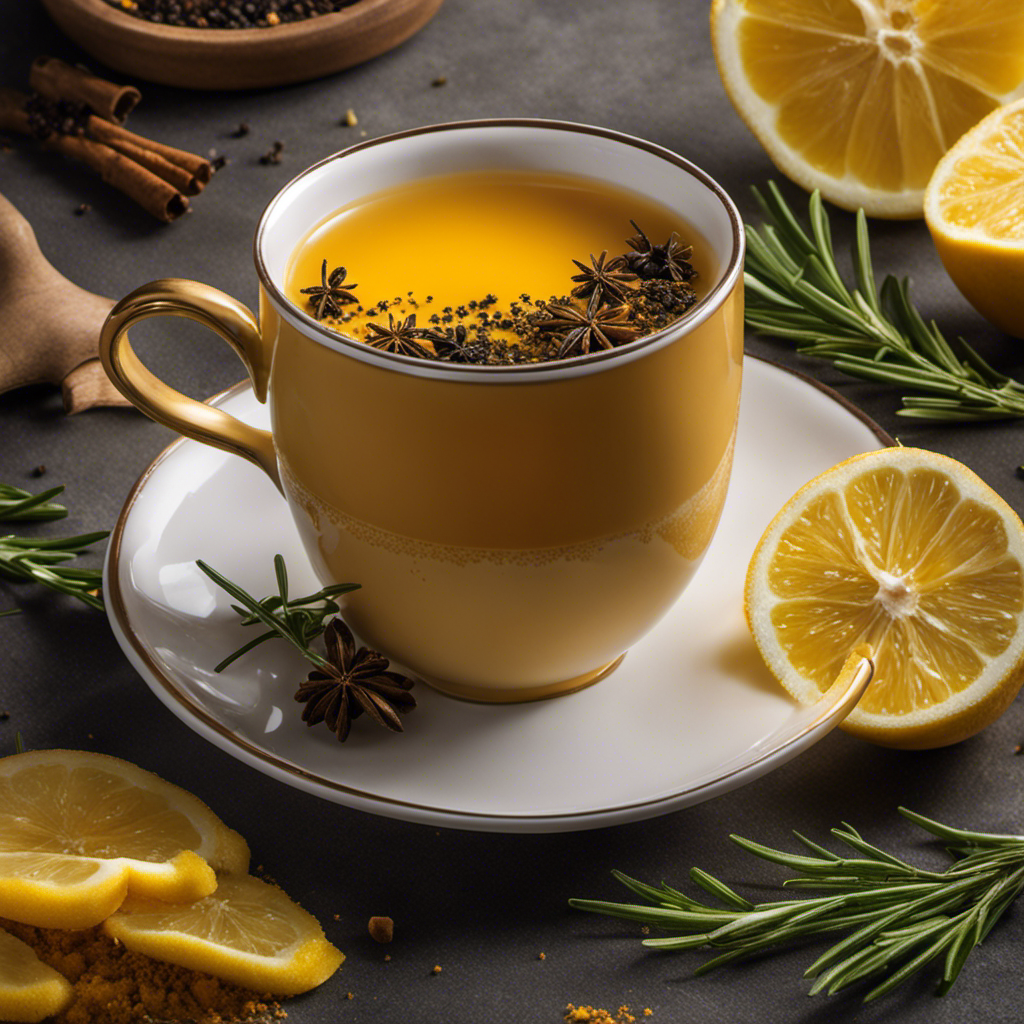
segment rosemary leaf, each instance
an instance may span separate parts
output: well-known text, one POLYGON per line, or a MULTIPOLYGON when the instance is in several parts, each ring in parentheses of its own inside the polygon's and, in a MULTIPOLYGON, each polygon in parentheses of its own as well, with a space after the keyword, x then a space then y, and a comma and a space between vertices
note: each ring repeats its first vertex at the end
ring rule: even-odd
POLYGON ((44 521, 56 520, 67 516, 67 510, 62 506, 55 504, 50 500, 63 492, 64 486, 57 486, 36 495, 15 486, 0 483, 0 520, 5 521, 27 520, 44 521))
POLYGON ((909 281, 888 275, 877 289, 871 259, 867 218, 858 210, 853 251, 854 287, 847 285, 836 261, 828 217, 818 191, 812 194, 808 207, 809 234, 789 207, 774 182, 769 182, 766 194, 753 190, 765 221, 760 227, 747 227, 748 246, 745 275, 748 298, 745 322, 755 332, 795 342, 801 354, 828 360, 847 375, 910 389, 914 394, 903 395, 898 414, 909 418, 960 422, 1024 417, 1024 385, 990 367, 962 337, 951 345, 934 322, 927 323, 911 301, 909 281))
MULTIPOLYGON (((867 842, 848 824, 832 833, 862 857, 843 858, 797 833, 798 840, 814 857, 780 851, 734 836, 733 841, 755 856, 804 873, 783 884, 825 893, 809 899, 783 900, 754 905, 707 873, 693 868, 691 878, 724 906, 705 905, 663 884, 656 888, 617 872, 612 874, 649 905, 570 899, 572 907, 656 926, 672 935, 642 940, 646 947, 663 950, 711 949, 717 954, 696 969, 698 975, 722 965, 815 936, 847 933, 809 965, 804 976, 814 981, 809 992, 833 994, 853 985, 872 982, 863 1001, 880 998, 935 960, 943 961, 937 995, 947 993, 973 951, 1024 890, 1024 837, 974 832, 947 826, 900 807, 903 815, 944 842, 954 862, 942 873, 919 868, 867 842)), ((819 224, 814 237, 827 238, 819 224)))
POLYGON ((195 562, 201 571, 239 603, 231 607, 242 617, 241 626, 248 626, 260 623, 268 627, 268 631, 250 641, 228 656, 215 667, 214 671, 219 673, 236 660, 267 640, 278 638, 286 641, 317 667, 328 668, 330 663, 310 647, 310 643, 323 633, 327 620, 341 610, 334 598, 359 588, 359 584, 346 583, 330 585, 313 594, 298 598, 289 598, 287 570, 283 556, 279 554, 273 558, 278 594, 258 600, 237 584, 228 579, 201 560, 195 562))
MULTIPOLYGON (((92 608, 103 611, 103 603, 99 593, 102 583, 102 570, 69 567, 63 564, 74 559, 93 544, 106 538, 109 531, 97 531, 72 537, 54 538, 24 537, 14 534, 0 535, 0 578, 17 583, 34 582, 73 597, 92 608)), ((67 509, 50 501, 65 489, 60 485, 35 495, 12 485, 0 484, 0 521, 31 522, 46 522, 66 517, 67 509)), ((10 609, 0 614, 4 616, 16 614, 19 609, 10 609)))

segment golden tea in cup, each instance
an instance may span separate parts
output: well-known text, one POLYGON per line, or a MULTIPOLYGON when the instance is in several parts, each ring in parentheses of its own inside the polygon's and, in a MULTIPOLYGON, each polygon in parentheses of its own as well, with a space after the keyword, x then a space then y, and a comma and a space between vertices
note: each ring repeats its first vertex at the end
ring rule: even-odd
POLYGON ((153 282, 119 302, 105 327, 100 349, 112 378, 141 409, 183 434, 243 455, 267 472, 282 490, 314 566, 325 581, 359 582, 342 613, 361 639, 444 692, 483 701, 520 701, 569 692, 599 678, 664 615, 690 580, 713 535, 726 493, 734 444, 742 361, 742 229, 733 203, 707 175, 668 150, 605 130, 552 122, 497 121, 435 126, 363 143, 302 172, 273 199, 256 230, 255 259, 260 286, 259 324, 246 308, 210 287, 180 280, 153 282), (365 323, 415 311, 417 331, 453 328, 428 318, 492 292, 506 308, 523 293, 543 303, 570 293, 574 258, 588 265, 590 253, 622 253, 633 220, 659 245, 674 232, 691 244, 702 296, 686 313, 655 330, 563 358, 486 363, 452 361, 424 337, 427 357, 367 344, 365 323), (166 312, 208 324, 234 346, 248 366, 258 399, 270 402, 271 431, 262 431, 168 389, 142 366, 124 337, 132 322, 166 312), (356 300, 339 302, 340 316, 323 319, 317 294, 325 259, 328 273, 343 265, 356 300), (430 191, 452 238, 438 238, 438 222, 414 217, 430 191), (526 265, 556 275, 528 279, 526 265), (368 319, 343 320, 361 304, 368 319))
POLYGON ((488 170, 427 178, 354 201, 331 214, 302 241, 288 269, 286 296, 325 325, 372 345, 429 358, 496 364, 520 363, 581 354, 604 341, 614 346, 669 325, 697 301, 708 247, 668 209, 643 195, 589 179, 519 170, 488 170), (591 300, 603 311, 598 324, 620 322, 625 328, 600 339, 564 339, 586 315, 591 300), (573 307, 563 331, 533 326, 548 323, 547 306, 573 307), (457 330, 465 341, 462 351, 452 351, 451 336, 457 330), (397 322, 409 328, 395 339, 386 331, 397 322), (668 241, 673 239, 675 264, 666 266, 668 241), (653 251, 652 265, 662 253, 662 262, 648 269, 644 252, 653 251))

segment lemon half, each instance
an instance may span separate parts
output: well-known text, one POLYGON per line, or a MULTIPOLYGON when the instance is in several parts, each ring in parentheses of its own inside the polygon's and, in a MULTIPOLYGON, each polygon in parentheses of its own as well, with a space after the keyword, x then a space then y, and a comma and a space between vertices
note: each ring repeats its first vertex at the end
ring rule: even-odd
POLYGON ((1024 99, 996 110, 965 134, 938 164, 925 193, 925 217, 942 262, 953 281, 968 300, 985 318, 1007 333, 1024 339, 1024 304, 1020 295, 1024 280, 1024 99))
POLYGON ((924 189, 939 158, 969 128, 1000 104, 1014 98, 1024 82, 1024 4, 1015 0, 714 0, 711 11, 712 44, 721 78, 731 101, 779 169, 809 191, 817 189, 834 204, 881 217, 921 217, 924 189))
POLYGON ((957 742, 989 725, 1010 705, 1024 681, 1024 526, 1010 507, 989 486, 959 462, 931 452, 908 448, 889 448, 848 459, 809 482, 783 507, 763 535, 749 564, 744 605, 751 633, 765 661, 787 691, 801 703, 812 704, 833 683, 852 649, 867 644, 876 669, 872 682, 841 728, 883 745, 925 749, 957 742))

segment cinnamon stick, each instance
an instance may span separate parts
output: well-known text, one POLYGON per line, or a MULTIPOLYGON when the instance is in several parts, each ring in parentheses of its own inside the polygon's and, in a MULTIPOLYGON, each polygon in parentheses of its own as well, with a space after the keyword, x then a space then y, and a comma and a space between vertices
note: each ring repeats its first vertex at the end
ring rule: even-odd
POLYGON ((110 147, 140 163, 172 183, 185 182, 178 188, 185 194, 198 194, 213 175, 209 160, 194 154, 145 138, 93 115, 87 119, 86 130, 89 137, 110 147), (184 172, 187 178, 171 177, 171 167, 184 172))
MULTIPOLYGON (((104 181, 114 186, 158 219, 169 222, 182 215, 189 207, 188 199, 172 185, 135 161, 100 142, 77 135, 54 133, 39 141, 46 148, 57 151, 96 170, 104 181)), ((33 134, 25 108, 26 97, 14 89, 0 89, 0 128, 25 134, 33 134)))
POLYGON ((97 116, 121 125, 141 99, 141 92, 132 86, 119 86, 53 57, 41 56, 36 58, 31 67, 29 82, 34 91, 52 100, 66 100, 87 105, 97 116))

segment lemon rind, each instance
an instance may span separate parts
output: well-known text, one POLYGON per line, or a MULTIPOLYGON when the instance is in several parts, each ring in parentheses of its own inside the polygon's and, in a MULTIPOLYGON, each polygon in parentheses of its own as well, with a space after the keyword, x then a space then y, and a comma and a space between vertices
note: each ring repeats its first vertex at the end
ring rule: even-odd
POLYGON ((29 1024, 35 1024, 60 1012, 71 1002, 73 995, 72 986, 64 976, 38 958, 31 946, 0 928, 0 958, 7 960, 8 965, 18 969, 20 976, 6 977, 0 964, 0 1020, 29 1024), (33 975, 27 979, 23 973, 27 969, 33 975))

